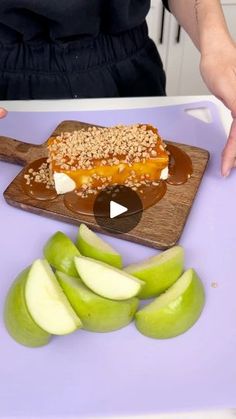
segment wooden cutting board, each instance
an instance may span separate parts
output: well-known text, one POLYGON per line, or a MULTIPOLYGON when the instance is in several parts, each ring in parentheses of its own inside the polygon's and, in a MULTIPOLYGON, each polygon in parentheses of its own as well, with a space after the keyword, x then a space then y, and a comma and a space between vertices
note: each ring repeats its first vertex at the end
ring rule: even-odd
MULTIPOLYGON (((119 238, 147 245, 155 248, 164 249, 175 245, 179 240, 207 165, 209 158, 209 151, 188 145, 171 143, 177 145, 190 156, 193 166, 193 174, 186 184, 177 186, 167 185, 167 192, 162 200, 152 207, 144 211, 140 222, 130 233, 118 234, 119 238)), ((77 214, 65 207, 62 196, 58 196, 55 200, 49 201, 40 201, 33 198, 26 194, 22 187, 22 183, 23 169, 16 177, 4 192, 4 197, 9 204, 16 207, 55 219, 61 220, 76 225, 84 222, 94 230, 100 232, 104 232, 96 222, 94 217, 77 214)), ((5 137, 0 137, 0 160, 6 161, 24 166, 42 157, 47 157, 46 141, 41 145, 36 145, 5 137)), ((52 135, 54 136, 59 135, 63 131, 73 131, 91 125, 76 121, 63 121, 56 128, 52 135)), ((105 234, 112 234, 106 231, 105 234)))

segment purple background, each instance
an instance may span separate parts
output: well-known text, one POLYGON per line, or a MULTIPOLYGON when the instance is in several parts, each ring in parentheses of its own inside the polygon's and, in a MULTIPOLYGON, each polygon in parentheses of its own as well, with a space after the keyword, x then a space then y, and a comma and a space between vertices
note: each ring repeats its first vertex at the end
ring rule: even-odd
MULTIPOLYGON (((215 105, 205 101, 194 106, 208 106, 212 115, 212 123, 205 123, 186 114, 187 105, 146 109, 88 112, 10 113, 6 119, 0 121, 1 134, 36 143, 40 143, 46 139, 58 123, 65 119, 73 119, 106 125, 118 123, 149 122, 158 126, 161 134, 167 138, 205 148, 211 152, 210 162, 180 242, 186 250, 186 267, 195 267, 204 283, 207 297, 205 310, 196 325, 184 335, 170 340, 159 341, 147 338, 138 333, 133 324, 119 331, 106 334, 98 334, 82 331, 63 337, 55 337, 48 346, 37 349, 30 349, 19 345, 10 338, 4 328, 2 314, 0 318, 0 417, 18 416, 24 418, 31 417, 68 417, 73 415, 78 417, 126 414, 140 414, 236 406, 236 364, 235 360, 236 346, 236 277, 235 273, 236 227, 235 221, 236 207, 236 172, 229 179, 222 179, 219 172, 220 154, 226 139, 215 105), (218 282, 218 288, 211 288, 212 282, 218 282)), ((72 226, 25 212, 7 205, 1 194, 18 172, 20 167, 0 162, 0 244, 1 275, 0 308, 2 312, 5 297, 10 285, 17 274, 34 260, 42 255, 42 247, 49 236, 59 229, 75 238, 77 229, 72 226)), ((123 254, 125 264, 137 261, 155 254, 156 250, 108 237, 107 241, 123 254)))

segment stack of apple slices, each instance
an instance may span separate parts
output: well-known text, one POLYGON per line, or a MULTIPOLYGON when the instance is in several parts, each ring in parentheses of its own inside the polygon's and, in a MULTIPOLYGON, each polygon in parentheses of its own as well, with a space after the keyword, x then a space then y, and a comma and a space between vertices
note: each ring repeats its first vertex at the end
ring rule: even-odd
POLYGON ((176 246, 145 261, 135 265, 131 265, 122 270, 122 258, 115 250, 87 227, 82 223, 75 245, 63 232, 58 232, 49 239, 44 248, 44 259, 39 259, 21 273, 12 285, 6 298, 4 314, 6 327, 9 333, 17 342, 27 346, 34 347, 45 345, 49 342, 51 335, 63 335, 68 334, 80 328, 95 332, 110 332, 121 328, 129 324, 135 316, 135 325, 140 332, 149 337, 162 339, 176 336, 186 331, 196 322, 202 311, 205 299, 203 286, 195 271, 190 269, 183 273, 184 267, 184 253, 182 247, 176 246), (153 298, 155 299, 138 311, 139 299, 153 298))

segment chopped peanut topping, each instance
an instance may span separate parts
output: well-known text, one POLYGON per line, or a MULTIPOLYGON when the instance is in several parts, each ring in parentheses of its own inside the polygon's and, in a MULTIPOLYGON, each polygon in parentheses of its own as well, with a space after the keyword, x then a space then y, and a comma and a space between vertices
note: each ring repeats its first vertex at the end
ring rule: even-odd
POLYGON ((58 137, 51 137, 48 141, 48 157, 47 162, 41 164, 37 170, 30 168, 25 173, 24 177, 27 185, 31 186, 33 182, 45 184, 48 189, 54 186, 53 173, 63 173, 70 177, 75 182, 78 196, 85 197, 115 185, 123 184, 135 190, 139 189, 142 194, 142 187, 149 185, 158 186, 162 170, 168 166, 169 157, 164 144, 156 129, 151 126, 135 124, 130 126, 118 126, 106 128, 94 127, 85 128, 72 132, 62 132, 58 137))
POLYGON ((32 169, 34 168, 29 168, 27 172, 24 175, 24 179, 26 180, 26 184, 31 186, 33 182, 45 184, 47 190, 48 189, 54 186, 54 182, 49 165, 47 162, 41 164, 39 168, 36 170, 32 169))
POLYGON ((48 145, 51 162, 58 169, 75 171, 79 169, 89 170, 97 166, 109 166, 118 165, 122 163, 130 165, 141 162, 145 163, 146 160, 158 156, 167 156, 164 148, 164 144, 157 131, 146 125, 140 125, 137 124, 129 126, 118 126, 105 128, 95 127, 84 128, 73 132, 62 132, 61 135, 50 139, 48 145))

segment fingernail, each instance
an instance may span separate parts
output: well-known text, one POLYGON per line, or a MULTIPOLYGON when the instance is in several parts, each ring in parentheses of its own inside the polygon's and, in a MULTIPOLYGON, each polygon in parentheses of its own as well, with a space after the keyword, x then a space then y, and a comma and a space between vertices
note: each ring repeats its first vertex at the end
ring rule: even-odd
POLYGON ((223 176, 226 177, 228 177, 230 174, 230 170, 229 170, 225 172, 223 176))

